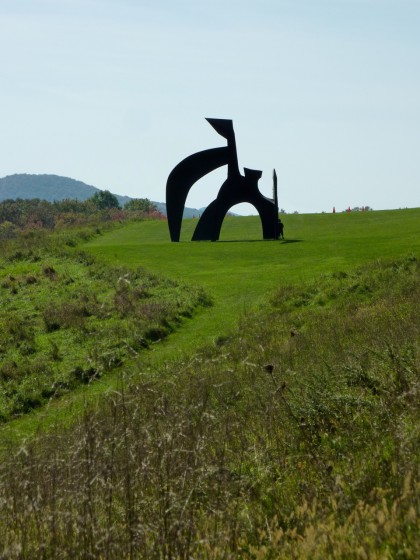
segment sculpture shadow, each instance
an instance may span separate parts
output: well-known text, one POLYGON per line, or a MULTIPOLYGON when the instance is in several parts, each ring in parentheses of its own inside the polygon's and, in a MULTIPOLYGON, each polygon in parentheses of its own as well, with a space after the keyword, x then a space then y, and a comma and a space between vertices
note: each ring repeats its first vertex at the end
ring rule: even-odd
POLYGON ((303 240, 299 239, 288 239, 284 240, 281 240, 280 242, 281 244, 298 243, 303 242, 303 240))
POLYGON ((227 240, 218 240, 220 244, 221 243, 261 243, 267 240, 262 239, 237 239, 231 240, 225 239, 227 240))
MULTIPOLYGON (((235 239, 233 240, 219 240, 219 243, 252 243, 256 242, 259 243, 267 241, 264 239, 235 239)), ((280 240, 279 242, 280 244, 297 243, 303 242, 303 240, 297 239, 292 239, 288 240, 280 240)), ((271 241, 275 241, 274 239, 271 241)))

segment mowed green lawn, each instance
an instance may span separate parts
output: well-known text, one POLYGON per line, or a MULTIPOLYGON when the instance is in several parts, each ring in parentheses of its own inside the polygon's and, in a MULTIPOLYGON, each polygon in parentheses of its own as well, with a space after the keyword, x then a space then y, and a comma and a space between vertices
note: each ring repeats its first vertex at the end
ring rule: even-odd
POLYGON ((225 334, 236 324, 241 314, 263 301, 278 285, 300 283, 311 280, 322 274, 347 270, 369 260, 420 254, 420 208, 412 209, 355 213, 284 215, 285 241, 263 241, 259 216, 225 218, 220 240, 216 242, 190 242, 197 220, 192 219, 183 221, 181 242, 171 244, 166 222, 149 222, 133 223, 97 238, 85 248, 107 262, 136 266, 140 265, 150 270, 188 283, 201 285, 214 297, 213 308, 203 310, 185 325, 158 349, 159 358, 164 360, 185 351, 190 351, 225 334))

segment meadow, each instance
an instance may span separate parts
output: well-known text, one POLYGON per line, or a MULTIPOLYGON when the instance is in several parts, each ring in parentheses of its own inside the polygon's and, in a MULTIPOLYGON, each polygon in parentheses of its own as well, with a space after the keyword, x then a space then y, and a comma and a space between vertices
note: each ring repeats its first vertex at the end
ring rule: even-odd
MULTIPOLYGON (((285 242, 262 242, 258 218, 227 218, 218 243, 189 243, 195 221, 186 219, 180 244, 171 244, 164 222, 135 222, 77 242, 73 257, 81 248, 101 271, 123 270, 127 278, 140 269, 160 286, 174 288, 187 310, 164 337, 155 340, 98 380, 93 379, 51 404, 5 424, 1 431, 3 459, 0 469, 0 550, 4 558, 353 558, 416 558, 420 555, 418 510, 419 506, 419 289, 420 209, 381 212, 285 216, 285 242)), ((142 315, 136 304, 144 300, 129 297, 126 313, 137 323, 142 315)), ((113 302, 123 306, 126 300, 115 299, 115 287, 121 274, 109 283, 113 302)), ((39 284, 50 282, 42 266, 39 270, 39 284)), ((6 262, 1 273, 9 279, 11 262, 6 262)))
POLYGON ((262 241, 261 226, 259 217, 226 217, 219 242, 190 242, 197 220, 184 220, 180 243, 170 243, 166 225, 158 222, 134 224, 114 231, 105 237, 97 237, 85 247, 104 262, 129 266, 144 266, 147 270, 203 287, 213 300, 214 305, 196 320, 183 327, 182 331, 168 342, 175 354, 185 348, 189 351, 204 343, 209 343, 236 325, 240 315, 267 300, 267 294, 281 285, 302 284, 326 273, 345 271, 363 263, 380 258, 391 258, 418 253, 420 248, 420 209, 410 209, 399 211, 305 215, 287 215, 285 219, 285 241, 262 241))

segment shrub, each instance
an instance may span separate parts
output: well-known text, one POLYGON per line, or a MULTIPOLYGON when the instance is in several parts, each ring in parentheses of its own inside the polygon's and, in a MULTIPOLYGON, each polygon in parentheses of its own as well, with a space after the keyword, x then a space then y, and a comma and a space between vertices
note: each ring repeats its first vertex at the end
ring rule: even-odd
POLYGON ((61 328, 71 328, 84 329, 85 323, 85 319, 91 315, 89 310, 84 302, 69 302, 50 304, 43 310, 43 318, 47 332, 53 332, 61 328))

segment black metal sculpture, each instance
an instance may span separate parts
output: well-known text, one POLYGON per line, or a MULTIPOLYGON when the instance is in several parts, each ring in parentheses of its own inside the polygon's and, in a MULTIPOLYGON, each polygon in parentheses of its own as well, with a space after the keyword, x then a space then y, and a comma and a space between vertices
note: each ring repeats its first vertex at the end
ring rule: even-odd
POLYGON ((216 198, 206 209, 201 216, 192 237, 193 241, 206 240, 217 241, 219 237, 224 217, 231 207, 240 203, 249 203, 254 206, 259 213, 262 225, 264 239, 279 239, 278 220, 277 180, 275 169, 273 175, 273 200, 262 195, 258 188, 258 181, 262 175, 261 171, 244 168, 244 176, 240 174, 237 155, 235 137, 232 120, 207 118, 207 120, 219 134, 227 140, 227 146, 205 150, 194 154, 181 161, 172 171, 167 179, 166 194, 167 215, 171 241, 179 242, 183 212, 188 193, 194 183, 207 174, 224 165, 228 165, 227 178, 222 185, 216 198))

